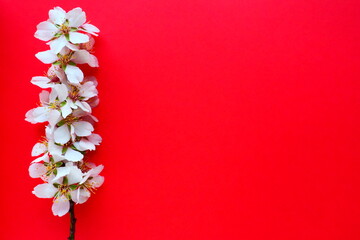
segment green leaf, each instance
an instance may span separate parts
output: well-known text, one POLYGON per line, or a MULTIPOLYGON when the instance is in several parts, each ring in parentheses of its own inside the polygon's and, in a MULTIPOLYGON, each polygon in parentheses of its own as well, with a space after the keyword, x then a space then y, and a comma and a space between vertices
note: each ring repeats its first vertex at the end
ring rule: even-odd
POLYGON ((75 66, 76 66, 76 63, 75 63, 71 61, 70 62, 69 60, 68 65, 75 66))
POLYGON ((64 125, 65 124, 65 120, 64 119, 60 121, 57 123, 57 126, 60 127, 64 125))
POLYGON ((55 34, 54 37, 58 38, 59 37, 62 35, 62 32, 59 32, 55 34))
POLYGON ((65 101, 64 101, 60 103, 60 107, 61 107, 65 106, 67 102, 65 101))
POLYGON ((55 165, 57 168, 62 166, 63 164, 63 162, 59 161, 61 162, 57 162, 55 165))
POLYGON ((61 185, 57 183, 53 183, 53 185, 56 189, 57 188, 61 185))
POLYGON ((67 185, 68 184, 68 180, 67 177, 64 177, 63 180, 63 184, 67 185))
POLYGON ((67 41, 71 41, 70 40, 68 32, 66 35, 65 33, 65 37, 67 41))
POLYGON ((71 185, 69 186, 71 190, 74 190, 79 186, 75 185, 71 185))
POLYGON ((53 172, 56 177, 57 174, 57 169, 55 168, 53 172))
POLYGON ((65 147, 63 147, 62 152, 63 156, 65 154, 68 148, 66 145, 65 147))
POLYGON ((60 65, 62 63, 59 61, 57 61, 52 64, 54 65, 60 65))
POLYGON ((70 147, 74 150, 78 150, 77 151, 79 150, 73 145, 70 147))
POLYGON ((60 195, 59 191, 55 193, 54 198, 56 198, 60 195))

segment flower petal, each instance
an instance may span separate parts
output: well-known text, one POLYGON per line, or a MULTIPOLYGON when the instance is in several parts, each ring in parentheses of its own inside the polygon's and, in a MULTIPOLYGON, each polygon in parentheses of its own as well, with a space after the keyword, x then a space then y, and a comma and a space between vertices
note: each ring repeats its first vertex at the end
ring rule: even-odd
POLYGON ((67 98, 68 94, 68 89, 66 85, 64 84, 56 84, 53 88, 55 91, 57 95, 59 101, 62 102, 67 98))
MULTIPOLYGON (((79 47, 81 49, 87 50, 87 51, 91 52, 93 48, 95 43, 95 39, 90 35, 89 36, 89 41, 85 43, 80 44, 79 47)), ((87 32, 84 30, 83 30, 83 31, 87 32)))
POLYGON ((58 60, 58 56, 50 50, 48 50, 46 51, 38 52, 38 53, 34 55, 42 62, 46 64, 50 64, 58 60))
POLYGON ((47 153, 43 155, 44 156, 39 157, 32 161, 32 163, 36 163, 44 161, 42 162, 49 162, 49 156, 47 153))
POLYGON ((62 155, 62 151, 63 147, 55 144, 54 141, 49 141, 48 144, 48 150, 51 155, 53 156, 57 155, 55 156, 60 156, 62 155))
POLYGON ((92 134, 86 138, 89 140, 89 141, 96 145, 99 145, 102 141, 102 139, 100 135, 98 134, 92 133, 94 134, 92 134))
POLYGON ((30 110, 26 112, 25 117, 25 121, 27 121, 33 124, 36 124, 37 122, 36 120, 35 122, 34 114, 34 110, 36 109, 30 109, 30 110))
POLYGON ((76 136, 74 130, 74 126, 72 125, 70 125, 70 133, 72 141, 73 143, 75 140, 76 136))
POLYGON ((47 108, 45 107, 37 107, 39 108, 35 108, 28 111, 25 116, 26 116, 25 120, 29 122, 34 124, 36 123, 45 122, 47 121, 49 116, 49 112, 47 108))
POLYGON ((80 107, 83 111, 91 113, 92 111, 92 109, 90 105, 86 102, 77 100, 75 103, 78 107, 80 107))
POLYGON ((74 44, 83 43, 85 43, 89 41, 89 36, 85 34, 77 32, 70 32, 69 35, 70 42, 74 44))
POLYGON ((65 118, 69 115, 70 115, 72 111, 71 106, 68 101, 66 101, 64 106, 61 107, 61 111, 63 118, 65 118))
POLYGON ((93 179, 88 180, 89 184, 94 187, 97 188, 99 188, 104 182, 104 177, 102 176, 96 176, 92 178, 93 179))
MULTIPOLYGON (((87 181, 89 177, 97 177, 100 172, 104 169, 104 166, 102 165, 98 165, 100 166, 95 166, 88 171, 84 176, 84 177, 80 183, 81 184, 82 184, 87 181)), ((102 184, 103 180, 104 179, 100 179, 101 184, 100 185, 102 184)))
POLYGON ((96 86, 94 82, 92 81, 85 81, 89 78, 87 77, 84 78, 84 82, 81 86, 79 92, 79 94, 87 100, 88 99, 92 97, 97 96, 98 92, 96 88, 96 86))
POLYGON ((78 167, 74 166, 72 168, 71 166, 71 170, 70 172, 67 176, 68 180, 68 184, 71 185, 77 183, 78 183, 82 180, 83 176, 83 173, 82 172, 78 167))
POLYGON ((69 128, 67 124, 65 124, 60 127, 57 128, 54 132, 54 141, 57 143, 63 144, 67 143, 70 139, 70 133, 69 128))
POLYGON ((64 156, 65 158, 66 159, 73 162, 77 162, 83 159, 84 155, 81 153, 77 151, 72 149, 73 148, 68 148, 64 156))
POLYGON ((68 200, 66 196, 62 195, 60 197, 56 198, 52 206, 52 211, 55 216, 59 216, 59 217, 63 216, 67 213, 69 212, 70 206, 69 200, 68 200))
POLYGON ((69 42, 66 42, 66 47, 70 49, 70 50, 77 51, 79 50, 79 46, 73 44, 69 42))
POLYGON ((55 178, 52 179, 52 182, 55 182, 61 178, 69 174, 71 170, 71 167, 67 167, 68 166, 64 167, 61 167, 57 168, 57 173, 55 177, 55 178))
POLYGON ((94 67, 99 67, 98 60, 96 56, 91 54, 90 55, 89 60, 88 62, 89 66, 94 67))
POLYGON ((99 165, 94 168, 92 168, 93 171, 91 172, 91 176, 95 177, 96 176, 100 174, 104 168, 104 167, 103 165, 99 165))
POLYGON ((51 111, 48 117, 48 121, 50 126, 49 125, 49 130, 52 131, 57 123, 60 121, 61 117, 61 115, 59 111, 58 110, 55 110, 51 111))
POLYGON ((67 41, 64 35, 63 35, 58 38, 53 40, 49 43, 50 47, 50 48, 53 52, 57 54, 58 53, 66 46, 67 42, 67 41))
POLYGON ((39 163, 32 163, 29 167, 29 174, 31 178, 39 178, 44 175, 46 174, 47 170, 47 168, 43 165, 45 164, 39 163))
POLYGON ((78 150, 82 151, 91 150, 95 150, 95 145, 89 141, 85 139, 81 139, 79 142, 75 142, 74 145, 78 150))
POLYGON ((36 76, 31 79, 31 83, 35 85, 40 87, 41 88, 48 88, 52 85, 48 83, 51 81, 48 77, 42 76, 36 76))
POLYGON ((39 99, 41 103, 41 104, 46 105, 50 104, 49 103, 50 97, 50 93, 48 91, 44 90, 42 90, 39 94, 39 99))
POLYGON ((59 190, 52 185, 53 184, 47 183, 42 183, 44 184, 40 184, 35 187, 32 193, 36 195, 37 197, 42 198, 50 198, 54 197, 55 193, 59 190))
POLYGON ((85 31, 93 35, 98 36, 98 34, 95 34, 101 31, 95 26, 91 24, 85 23, 87 24, 83 24, 82 27, 82 29, 83 27, 85 31))
POLYGON ((51 40, 58 31, 59 31, 57 27, 52 23, 48 21, 43 21, 45 22, 42 22, 37 25, 37 30, 34 35, 36 39, 37 38, 41 40, 46 41, 47 41, 51 40))
POLYGON ((80 204, 81 204, 87 201, 91 194, 90 193, 87 189, 83 188, 79 188, 79 189, 72 191, 71 192, 71 198, 75 203, 80 204))
POLYGON ((94 96, 96 97, 93 97, 87 101, 92 108, 96 107, 96 105, 97 107, 99 103, 99 99, 98 96, 94 96))
POLYGON ((94 129, 91 123, 84 121, 77 121, 79 122, 75 122, 72 124, 74 127, 75 134, 78 136, 87 136, 91 135, 91 134, 94 129))
POLYGON ((87 63, 89 66, 94 67, 98 67, 98 61, 96 57, 88 52, 89 51, 83 50, 79 50, 74 53, 72 57, 72 61, 78 64, 83 64, 87 63))
POLYGON ((72 11, 67 12, 66 16, 69 21, 69 26, 72 27, 78 27, 82 25, 86 22, 86 16, 85 11, 84 13, 80 7, 78 7, 71 10, 72 11))
POLYGON ((48 120, 49 115, 50 111, 45 107, 37 107, 39 108, 35 108, 33 114, 35 118, 35 121, 40 122, 44 122, 48 120))
POLYGON ((55 8, 49 11, 49 18, 52 22, 56 24, 61 25, 65 22, 66 18, 66 12, 60 7, 55 7, 55 8))
POLYGON ((32 156, 39 156, 41 154, 45 153, 47 150, 47 146, 45 144, 41 143, 36 143, 32 149, 31 157, 32 156))
POLYGON ((78 84, 78 83, 82 82, 84 78, 84 74, 83 73, 77 66, 67 65, 65 72, 70 83, 78 84))
POLYGON ((89 59, 89 57, 90 53, 88 51, 84 50, 78 50, 80 51, 76 51, 73 55, 71 60, 75 63, 78 64, 83 64, 88 63, 89 59))

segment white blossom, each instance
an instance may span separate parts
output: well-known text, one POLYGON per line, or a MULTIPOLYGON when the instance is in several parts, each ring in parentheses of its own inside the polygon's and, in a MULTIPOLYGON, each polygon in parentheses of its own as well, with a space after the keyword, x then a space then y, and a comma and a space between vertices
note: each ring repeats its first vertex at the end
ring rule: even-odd
POLYGON ((63 83, 66 81, 66 76, 63 70, 59 67, 55 65, 52 65, 48 70, 46 76, 36 76, 31 79, 31 83, 42 88, 51 88, 55 86, 56 84, 63 83))
POLYGON ((28 170, 31 178, 39 178, 44 182, 34 187, 33 194, 40 198, 53 198, 52 212, 56 216, 64 216, 70 209, 70 200, 78 204, 86 202, 93 192, 104 183, 104 177, 99 175, 103 169, 103 165, 98 166, 85 160, 84 156, 88 151, 92 151, 101 143, 102 139, 98 134, 94 133, 94 124, 99 121, 92 113, 92 108, 96 107, 99 102, 96 77, 85 76, 79 66, 84 63, 92 67, 98 67, 98 60, 93 54, 93 48, 95 41, 92 36, 97 36, 99 29, 86 22, 86 15, 81 8, 75 8, 68 12, 59 7, 49 10, 49 19, 38 24, 35 36, 41 40, 46 41, 50 48, 35 55, 42 63, 52 64, 44 76, 36 76, 31 79, 31 83, 43 89, 39 95, 40 104, 26 113, 25 120, 31 123, 48 123, 45 127, 45 136, 32 147, 31 156, 36 157, 31 163, 28 170))
POLYGON ((39 94, 40 102, 40 106, 36 108, 29 110, 26 114, 25 120, 30 122, 34 124, 49 121, 52 119, 56 118, 56 116, 61 114, 63 117, 67 117, 71 112, 71 108, 69 104, 65 101, 66 97, 63 93, 63 88, 67 87, 63 84, 56 84, 51 90, 51 92, 44 90, 39 94))
POLYGON ((75 64, 87 64, 92 67, 99 67, 97 58, 86 50, 73 51, 70 49, 65 47, 57 54, 50 50, 43 51, 36 54, 35 55, 39 60, 46 64, 51 64, 60 65, 66 74, 67 78, 70 83, 77 84, 83 81, 84 75, 80 68, 75 64))
POLYGON ((59 178, 56 176, 51 180, 47 183, 40 184, 34 188, 33 194, 40 198, 54 198, 52 209, 54 216, 62 216, 66 214, 69 210, 70 205, 69 201, 71 198, 71 192, 76 189, 76 185, 83 179, 83 175, 82 171, 75 166, 67 166, 65 170, 63 170, 67 172, 62 173, 62 177, 59 178))
POLYGON ((93 133, 93 134, 90 135, 86 137, 81 138, 80 141, 74 142, 74 146, 77 147, 75 148, 81 151, 92 150, 90 151, 95 150, 96 147, 95 146, 100 144, 102 140, 101 136, 93 133))
POLYGON ((59 53, 65 46, 73 50, 78 50, 78 44, 89 42, 90 38, 89 38, 88 34, 91 34, 97 36, 99 29, 93 25, 86 22, 86 15, 84 11, 80 8, 75 8, 68 12, 66 12, 60 7, 56 7, 49 11, 49 19, 45 21, 38 24, 36 34, 35 32, 35 37, 41 40, 46 41, 50 41, 49 43, 51 50, 55 53, 59 53))
POLYGON ((54 132, 50 126, 46 127, 47 136, 48 144, 47 142, 48 147, 48 151, 53 157, 55 161, 68 160, 66 161, 76 162, 80 161, 85 157, 82 153, 77 150, 73 149, 74 145, 70 143, 71 144, 60 145, 62 144, 55 143, 54 138, 54 132))
POLYGON ((54 198, 52 209, 54 215, 58 216, 62 216, 66 214, 69 210, 69 200, 71 200, 78 204, 86 202, 91 195, 91 192, 93 192, 102 185, 104 181, 103 177, 99 175, 103 169, 103 165, 95 166, 84 173, 78 166, 74 164, 69 162, 65 166, 57 168, 57 173, 46 183, 41 184, 35 187, 33 192, 37 197, 42 198, 54 198))

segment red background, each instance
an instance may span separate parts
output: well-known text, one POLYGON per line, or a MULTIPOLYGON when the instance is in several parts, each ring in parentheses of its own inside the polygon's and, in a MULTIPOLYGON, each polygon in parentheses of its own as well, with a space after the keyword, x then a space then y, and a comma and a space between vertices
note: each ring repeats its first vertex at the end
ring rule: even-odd
POLYGON ((359 52, 360 28, 360 1, 216 0, 139 0, 117 1, 109 0, 89 1, 19 1, 1 0, 0 28, 1 114, 1 158, 0 239, 41 239, 64 240, 68 235, 68 215, 62 218, 52 216, 50 199, 37 199, 30 191, 41 181, 29 178, 27 169, 31 160, 30 151, 42 132, 43 127, 24 122, 24 113, 37 105, 40 89, 30 84, 30 77, 43 74, 47 67, 35 58, 33 54, 47 49, 47 45, 33 37, 36 25, 47 18, 48 9, 58 5, 67 10, 80 6, 86 11, 89 20, 102 30, 96 45, 96 53, 101 66, 95 73, 99 81, 101 103, 94 113, 101 120, 95 129, 105 139, 92 158, 94 162, 104 164, 105 183, 87 203, 76 207, 78 220, 77 239, 168 240, 213 240, 316 239, 347 240, 360 239, 359 146, 360 88, 359 52))

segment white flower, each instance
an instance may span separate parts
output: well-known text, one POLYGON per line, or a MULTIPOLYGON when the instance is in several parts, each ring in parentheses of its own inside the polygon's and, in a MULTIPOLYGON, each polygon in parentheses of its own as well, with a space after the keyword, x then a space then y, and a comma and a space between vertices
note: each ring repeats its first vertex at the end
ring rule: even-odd
POLYGON ((91 113, 92 110, 90 104, 85 101, 89 100, 89 99, 97 96, 98 92, 96 88, 96 83, 95 85, 94 81, 87 80, 91 78, 87 77, 86 76, 83 83, 79 85, 71 85, 69 86, 69 90, 68 101, 71 107, 71 108, 76 109, 80 108, 83 111, 91 113))
POLYGON ((61 68, 65 71, 67 78, 70 83, 77 84, 83 81, 84 75, 82 71, 74 64, 87 64, 92 67, 98 67, 98 61, 96 57, 85 50, 80 50, 75 52, 70 50, 69 48, 63 48, 60 53, 56 54, 50 50, 40 52, 35 55, 39 60, 46 64, 60 64, 61 68))
POLYGON ((51 126, 46 126, 45 130, 46 134, 46 140, 35 144, 32 151, 32 156, 38 156, 44 154, 32 161, 32 163, 49 162, 51 158, 56 164, 60 161, 66 160, 74 162, 77 162, 82 160, 84 156, 81 152, 73 149, 76 146, 72 144, 61 145, 54 142, 54 136, 53 130, 51 126), (50 158, 49 153, 51 156, 50 158))
POLYGON ((85 137, 91 135, 91 134, 94 129, 92 125, 92 124, 87 121, 81 120, 83 119, 72 114, 61 120, 60 121, 57 125, 58 126, 54 131, 54 141, 57 143, 62 144, 66 144, 71 138, 73 142, 77 136, 80 137, 85 137))
POLYGON ((26 116, 25 120, 30 122, 34 124, 37 123, 49 121, 51 125, 51 121, 52 119, 56 121, 57 120, 57 116, 61 114, 63 117, 67 117, 72 111, 70 106, 65 100, 67 96, 64 92, 66 93, 67 89, 66 85, 62 84, 57 84, 53 86, 50 94, 48 91, 44 90, 39 94, 40 102, 40 107, 35 108, 28 111, 25 116, 26 116))
POLYGON ((86 202, 89 197, 91 196, 91 192, 93 192, 102 185, 104 181, 104 177, 99 175, 101 171, 102 171, 104 167, 103 165, 99 165, 99 166, 92 168, 87 172, 84 174, 83 179, 79 182, 79 186, 76 190, 71 192, 71 197, 73 201, 80 204, 86 202))
POLYGON ((56 216, 62 216, 66 214, 69 210, 70 206, 69 201, 71 198, 71 192, 77 188, 77 184, 83 179, 83 175, 82 171, 75 166, 69 164, 65 167, 60 167, 57 175, 61 175, 61 177, 56 176, 47 183, 40 184, 34 188, 33 194, 40 198, 54 198, 54 201, 52 207, 53 214, 56 216))
POLYGON ((52 64, 45 75, 33 77, 31 83, 44 89, 40 94, 40 105, 26 112, 25 120, 32 123, 49 122, 45 129, 46 137, 34 145, 31 154, 35 158, 29 166, 29 175, 33 178, 40 178, 45 182, 34 187, 33 194, 40 198, 53 198, 52 213, 57 216, 63 216, 70 210, 70 200, 78 204, 86 202, 93 192, 104 183, 104 177, 99 175, 103 169, 103 165, 98 166, 83 160, 86 152, 94 150, 102 141, 101 137, 93 132, 93 124, 99 120, 91 114, 92 110, 99 102, 96 77, 85 77, 78 65, 87 64, 92 67, 98 67, 98 60, 92 53, 95 40, 91 35, 97 36, 99 29, 86 22, 86 15, 81 8, 75 8, 68 12, 59 7, 49 10, 49 19, 38 24, 35 37, 45 41, 50 46, 50 50, 37 53, 36 57, 45 64, 52 64))
POLYGON ((95 150, 96 147, 95 146, 100 144, 102 140, 101 136, 93 133, 89 136, 81 138, 80 141, 76 142, 74 142, 74 146, 80 151, 95 150))
MULTIPOLYGON (((41 178, 44 180, 45 180, 50 177, 53 177, 53 175, 56 175, 58 171, 58 168, 62 166, 63 164, 63 162, 59 161, 55 161, 53 157, 49 157, 49 158, 43 160, 43 162, 35 162, 30 165, 29 169, 29 173, 30 177, 35 178, 41 178)), ((48 153, 44 154, 48 156, 48 153)))
POLYGON ((41 40, 45 41, 49 41, 50 47, 55 53, 60 52, 63 47, 67 47, 73 50, 77 50, 79 48, 74 44, 77 44, 89 42, 89 35, 80 32, 85 32, 97 36, 99 29, 93 25, 86 23, 86 15, 81 8, 75 8, 68 12, 65 12, 61 7, 56 7, 49 11, 49 20, 42 22, 37 26, 37 30, 35 33, 35 37, 41 40))
POLYGON ((51 182, 56 182, 61 178, 68 176, 68 181, 69 179, 69 178, 73 178, 75 173, 75 176, 80 176, 82 177, 78 180, 75 181, 77 182, 81 182, 82 180, 83 174, 81 170, 72 162, 69 162, 65 164, 65 166, 57 168, 57 173, 55 177, 51 179, 51 182), (71 173, 73 174, 70 174, 71 173))
POLYGON ((46 135, 47 139, 48 151, 51 154, 55 161, 60 161, 65 159, 69 161, 76 162, 80 161, 85 157, 82 153, 78 151, 73 149, 74 146, 72 144, 60 145, 54 142, 54 134, 53 130, 50 126, 46 126, 46 135))
POLYGON ((36 76, 32 78, 31 83, 42 88, 51 88, 60 83, 64 83, 66 79, 66 76, 63 70, 59 67, 55 65, 52 65, 48 70, 46 76, 36 76))

